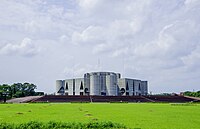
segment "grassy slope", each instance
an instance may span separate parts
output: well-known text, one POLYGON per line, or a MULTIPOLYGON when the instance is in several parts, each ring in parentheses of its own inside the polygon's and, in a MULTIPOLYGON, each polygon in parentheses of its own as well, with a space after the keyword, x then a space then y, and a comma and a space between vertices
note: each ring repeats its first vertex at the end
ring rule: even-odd
POLYGON ((73 104, 67 103, 69 104, 0 104, 0 122, 7 122, 18 123, 27 122, 31 120, 35 120, 45 122, 52 120, 56 121, 73 122, 78 122, 101 121, 110 121, 124 124, 129 127, 147 129, 200 129, 200 105, 180 106, 173 106, 170 104, 153 104, 143 103, 139 104, 135 103, 129 104, 101 104, 97 103, 89 104, 73 104))

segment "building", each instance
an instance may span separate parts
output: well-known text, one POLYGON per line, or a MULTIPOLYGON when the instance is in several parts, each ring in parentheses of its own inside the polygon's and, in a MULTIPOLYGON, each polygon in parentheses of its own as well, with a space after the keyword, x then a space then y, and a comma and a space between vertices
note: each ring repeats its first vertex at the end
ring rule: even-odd
POLYGON ((135 79, 123 78, 121 78, 121 74, 120 73, 108 72, 91 72, 93 73, 88 73, 84 74, 84 78, 80 78, 61 80, 56 80, 56 95, 88 95, 107 96, 132 96, 147 95, 148 91, 148 85, 147 81, 143 81, 135 79))

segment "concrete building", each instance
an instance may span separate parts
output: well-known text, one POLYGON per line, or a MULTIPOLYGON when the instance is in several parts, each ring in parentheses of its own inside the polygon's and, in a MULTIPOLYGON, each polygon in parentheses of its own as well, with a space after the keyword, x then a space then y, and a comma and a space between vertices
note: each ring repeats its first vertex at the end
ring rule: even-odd
POLYGON ((93 73, 88 73, 84 74, 84 78, 69 79, 63 80, 57 80, 56 83, 56 95, 89 95, 108 96, 132 96, 147 95, 148 91, 148 85, 147 81, 135 80, 137 79, 121 78, 121 73, 107 72, 91 72, 93 73))

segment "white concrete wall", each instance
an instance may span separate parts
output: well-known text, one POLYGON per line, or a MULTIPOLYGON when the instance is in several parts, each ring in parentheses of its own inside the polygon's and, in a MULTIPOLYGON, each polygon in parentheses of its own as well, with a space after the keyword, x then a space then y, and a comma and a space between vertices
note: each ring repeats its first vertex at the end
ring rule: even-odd
POLYGON ((65 92, 65 94, 72 95, 80 95, 80 92, 83 92, 83 95, 101 95, 104 93, 107 95, 115 96, 118 95, 122 95, 120 94, 121 92, 120 91, 123 87, 125 90, 123 96, 125 96, 127 92, 128 92, 129 96, 136 95, 147 95, 148 91, 148 82, 134 79, 124 78, 119 78, 119 74, 114 73, 110 72, 94 72, 92 73, 88 73, 84 74, 84 78, 71 79, 67 79, 63 81, 61 80, 57 80, 56 82, 56 95, 63 95, 65 92), (57 92, 61 89, 59 88, 64 87, 65 91, 64 93, 58 93, 57 92), (83 85, 83 89, 81 91, 80 89, 81 81, 83 85), (85 88, 87 88, 89 92, 88 94, 85 93, 85 88), (126 89, 127 82, 128 83, 129 90, 126 89), (66 82, 68 85, 68 91, 66 88, 66 82), (140 84, 140 88, 139 90, 139 86, 140 84))
POLYGON ((134 80, 134 86, 135 86, 134 90, 134 94, 137 96, 141 94, 141 90, 139 90, 139 84, 141 89, 141 80, 134 80))
MULTIPOLYGON (((85 74, 84 75, 84 95, 88 95, 88 93, 85 93, 85 90, 87 87, 88 91, 89 92, 90 92, 90 75, 91 74, 87 73, 85 74)), ((90 94, 91 93, 89 93, 89 94, 90 94)))
POLYGON ((131 79, 124 79, 126 80, 125 84, 125 88, 128 82, 129 90, 127 91, 126 89, 126 92, 130 93, 129 94, 129 96, 133 96, 134 92, 133 94, 133 81, 135 80, 131 79))
POLYGON ((64 89, 63 84, 64 83, 63 80, 56 80, 56 95, 64 95, 64 91, 63 93, 58 93, 61 87, 62 88, 63 87, 64 89))
POLYGON ((107 92, 106 81, 106 74, 100 74, 100 83, 101 89, 101 93, 105 93, 107 96, 107 92))
POLYGON ((126 95, 126 91, 125 78, 122 78, 117 80, 119 89, 119 95, 121 95, 120 91, 123 87, 125 89, 125 93, 122 95, 125 96, 126 95))
POLYGON ((100 79, 99 75, 95 74, 91 74, 93 75, 90 75, 90 95, 101 95, 100 91, 102 90, 99 88, 101 88, 100 83, 100 79))
POLYGON ((141 90, 142 95, 147 95, 148 93, 148 82, 146 81, 141 81, 142 87, 142 92, 141 90))
POLYGON ((144 81, 134 79, 122 78, 117 80, 119 81, 118 82, 119 90, 123 88, 125 89, 125 93, 122 95, 125 96, 127 91, 129 93, 129 97, 130 96, 137 95, 135 96, 142 95, 147 95, 144 93, 147 93, 147 86, 148 88, 147 83, 146 81, 142 82, 144 81), (128 82, 129 90, 126 90, 126 86, 128 82), (139 88, 139 84, 140 86, 140 91, 139 88), (141 83, 143 82, 143 84, 141 83))
POLYGON ((113 74, 109 74, 111 75, 106 75, 106 84, 107 90, 106 95, 109 96, 116 96, 117 94, 117 75, 113 74))
POLYGON ((73 83, 74 79, 66 79, 65 82, 65 87, 67 82, 68 84, 68 90, 65 89, 65 93, 68 93, 68 95, 73 95, 73 83))
POLYGON ((75 95, 80 95, 80 92, 83 92, 84 94, 84 79, 82 78, 76 78, 78 79, 74 79, 75 83, 75 95), (81 83, 82 81, 83 86, 83 90, 80 89, 81 83))

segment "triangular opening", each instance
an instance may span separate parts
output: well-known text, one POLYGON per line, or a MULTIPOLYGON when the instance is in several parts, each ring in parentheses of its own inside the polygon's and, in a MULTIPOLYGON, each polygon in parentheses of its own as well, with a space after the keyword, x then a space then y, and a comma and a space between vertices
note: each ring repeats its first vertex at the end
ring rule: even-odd
POLYGON ((128 81, 126 84, 126 90, 129 90, 128 81))
POLYGON ((64 93, 64 87, 61 87, 57 93, 64 93))
POLYGON ((83 90, 83 84, 81 80, 80 90, 83 90))
POLYGON ((141 90, 141 87, 139 82, 139 88, 137 89, 141 90))
POLYGON ((66 88, 64 89, 68 90, 68 83, 66 81, 66 88))

